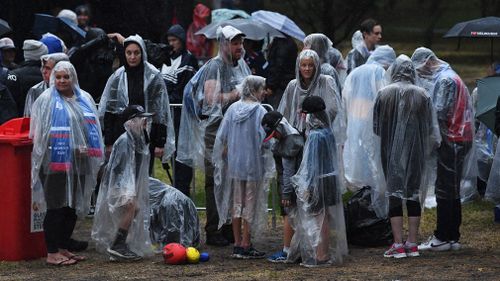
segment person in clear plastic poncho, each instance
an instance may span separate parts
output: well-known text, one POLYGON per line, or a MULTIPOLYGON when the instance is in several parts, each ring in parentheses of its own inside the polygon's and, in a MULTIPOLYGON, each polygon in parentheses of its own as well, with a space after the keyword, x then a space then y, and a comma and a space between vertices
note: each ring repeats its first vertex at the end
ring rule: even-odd
POLYGON ((44 229, 48 254, 46 262, 50 264, 69 265, 85 258, 73 254, 68 251, 68 244, 76 222, 77 215, 87 215, 90 202, 90 197, 96 183, 97 173, 103 161, 103 145, 101 133, 101 129, 93 99, 89 94, 79 88, 76 72, 71 63, 63 61, 56 64, 50 76, 50 87, 42 93, 32 106, 30 129, 30 136, 33 140, 32 163, 31 177, 33 190, 42 186, 47 209, 43 227, 44 229))
POLYGON ((321 74, 320 59, 317 53, 312 50, 303 50, 299 55, 296 62, 296 78, 289 83, 284 93, 279 106, 277 110, 281 113, 286 120, 301 133, 304 134, 306 129, 305 116, 301 111, 302 101, 309 96, 318 96, 322 97, 326 104, 326 111, 329 117, 332 122, 331 127, 334 123, 334 116, 342 112, 342 108, 340 100, 340 94, 333 78, 329 76, 321 74))
POLYGON ((451 248, 456 249, 460 248, 459 240, 460 236, 459 230, 461 222, 461 187, 465 169, 468 163, 467 158, 470 154, 474 136, 474 114, 471 97, 465 84, 452 69, 449 64, 441 60, 429 49, 421 47, 416 49, 411 58, 418 74, 417 84, 426 89, 431 97, 436 113, 442 141, 440 146, 437 150, 437 175, 435 187, 437 206, 437 226, 433 236, 431 236, 428 242, 421 245, 419 249, 447 250, 451 248))
POLYGON ((372 19, 365 19, 360 25, 360 30, 354 33, 352 39, 352 45, 353 49, 348 53, 347 58, 347 74, 351 73, 353 69, 360 66, 364 64, 377 47, 382 37, 382 26, 376 20, 372 19))
POLYGON ((200 244, 200 238, 199 219, 195 204, 191 199, 175 188, 164 183, 157 179, 149 177, 149 200, 151 208, 150 231, 152 243, 156 243, 156 250, 161 251, 165 245, 173 242, 181 244, 186 247, 198 247, 200 244))
POLYGON ((115 71, 108 80, 99 103, 99 117, 103 122, 105 143, 108 154, 115 140, 124 132, 123 123, 118 114, 130 104, 139 105, 143 106, 146 112, 153 113, 150 150, 152 156, 149 171, 152 172, 153 164, 152 166, 153 158, 160 157, 163 163, 167 163, 175 149, 175 134, 169 107, 169 101, 165 83, 162 78, 161 73, 152 65, 147 60, 147 54, 145 44, 142 38, 138 35, 128 36, 124 41, 126 64, 115 71))
POLYGON ((380 137, 382 167, 387 185, 387 190, 386 194, 389 199, 389 215, 393 231, 394 243, 389 250, 384 253, 384 257, 392 257, 401 258, 407 255, 418 256, 417 241, 418 229, 421 213, 421 203, 425 197, 425 183, 426 169, 425 165, 430 156, 432 148, 437 146, 436 140, 439 136, 434 136, 433 123, 432 102, 423 88, 415 86, 416 72, 410 58, 405 55, 400 55, 392 65, 387 72, 392 84, 383 88, 378 92, 373 111, 373 129, 376 135, 380 137), (408 214, 409 228, 408 238, 403 245, 403 200, 405 200, 408 214))
POLYGON ((328 49, 329 62, 336 70, 339 76, 340 84, 340 86, 342 89, 347 75, 347 64, 343 57, 342 53, 337 49, 332 46, 328 49))
POLYGON ((218 30, 219 51, 218 55, 207 62, 195 75, 186 86, 184 90, 183 104, 179 134, 176 160, 194 168, 200 168, 205 170, 205 181, 207 216, 207 223, 205 227, 208 244, 223 246, 228 245, 227 238, 233 239, 229 227, 224 227, 222 232, 227 234, 224 238, 218 228, 219 222, 213 190, 214 186, 213 176, 212 153, 216 135, 224 114, 228 107, 239 99, 239 94, 236 89, 236 85, 240 84, 244 78, 250 75, 251 71, 243 59, 244 55, 243 43, 244 35, 241 31, 231 26, 226 26, 218 30))
POLYGON ((148 189, 149 185, 148 171, 150 156, 149 143, 150 139, 149 135, 151 128, 152 114, 148 113, 140 105, 130 105, 123 110, 121 114, 122 120, 126 120, 124 124, 125 132, 115 141, 108 163, 105 168, 97 200, 93 226, 91 236, 96 243, 96 247, 99 252, 107 252, 112 260, 138 260, 142 257, 152 254, 152 250, 149 229, 149 222, 150 214, 148 189))
POLYGON ((265 132, 261 126, 261 121, 266 112, 261 103, 265 93, 265 78, 258 76, 247 76, 238 89, 242 96, 240 100, 229 107, 218 130, 214 147, 213 160, 215 168, 215 196, 219 220, 219 228, 231 222, 234 235, 234 245, 233 258, 253 258, 264 257, 264 253, 252 248, 251 237, 260 236, 267 223, 267 198, 269 181, 274 175, 275 170, 273 157, 269 148, 264 146, 265 132))
POLYGON ((392 63, 396 57, 394 51, 389 45, 378 47, 373 53, 365 64, 354 69, 348 76, 345 83, 343 91, 343 98, 346 109, 347 121, 347 137, 344 148, 343 157, 346 181, 347 180, 353 188, 360 188, 364 186, 370 186, 372 189, 372 206, 374 210, 379 218, 385 218, 387 213, 386 207, 385 190, 385 181, 382 172, 382 167, 380 159, 380 140, 373 132, 373 108, 378 91, 387 84, 385 77, 385 71, 392 63))
POLYGON ((54 53, 50 54, 41 56, 41 70, 43 81, 42 81, 30 88, 27 94, 25 103, 24 112, 24 117, 30 117, 31 113, 31 109, 32 105, 37 98, 49 87, 50 77, 52 70, 56 64, 60 61, 69 61, 69 57, 64 53, 54 53))
POLYGON ((321 97, 311 96, 305 99, 301 108, 303 112, 307 114, 306 121, 308 129, 306 142, 304 148, 302 161, 298 171, 292 178, 292 183, 295 187, 295 191, 297 199, 297 207, 292 209, 289 215, 295 228, 295 233, 292 239, 287 261, 294 262, 301 258, 303 267, 312 267, 342 262, 343 258, 348 252, 341 189, 339 183, 338 164, 336 150, 336 142, 334 134, 330 127, 331 119, 326 111, 327 107, 321 97))
POLYGON ((341 97, 341 84, 338 72, 330 63, 330 55, 329 53, 332 48, 333 43, 331 41, 326 35, 319 33, 314 33, 307 36, 303 41, 304 49, 309 49, 313 50, 318 54, 320 61, 320 73, 322 74, 331 76, 335 82, 336 89, 341 97))

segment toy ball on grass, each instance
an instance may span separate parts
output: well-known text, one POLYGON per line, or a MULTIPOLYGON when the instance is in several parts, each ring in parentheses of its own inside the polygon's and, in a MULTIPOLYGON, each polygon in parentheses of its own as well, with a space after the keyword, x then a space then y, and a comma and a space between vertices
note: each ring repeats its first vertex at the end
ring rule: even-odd
POLYGON ((203 262, 207 262, 209 259, 209 254, 206 252, 204 252, 200 254, 200 261, 203 262))
POLYGON ((186 258, 188 263, 198 263, 200 259, 200 254, 198 250, 196 248, 192 247, 188 247, 186 250, 186 258))
POLYGON ((163 255, 165 263, 170 264, 176 265, 177 264, 181 264, 185 263, 186 259, 186 248, 180 244, 178 243, 168 243, 163 249, 163 255))

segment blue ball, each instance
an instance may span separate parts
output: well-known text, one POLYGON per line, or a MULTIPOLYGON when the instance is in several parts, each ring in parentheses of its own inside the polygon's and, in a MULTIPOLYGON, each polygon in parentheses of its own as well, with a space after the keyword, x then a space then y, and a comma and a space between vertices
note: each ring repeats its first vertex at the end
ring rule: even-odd
POLYGON ((204 252, 200 254, 200 262, 207 262, 209 259, 210 258, 208 253, 206 252, 204 252))

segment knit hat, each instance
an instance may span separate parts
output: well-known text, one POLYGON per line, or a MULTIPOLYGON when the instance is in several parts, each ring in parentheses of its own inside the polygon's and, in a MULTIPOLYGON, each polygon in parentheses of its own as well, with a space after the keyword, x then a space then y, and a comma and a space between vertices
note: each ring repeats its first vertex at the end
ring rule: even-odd
POLYGON ((326 106, 324 101, 321 97, 317 96, 310 96, 305 98, 302 104, 302 112, 305 113, 314 113, 322 111, 326 109, 326 106))
POLYGON ((15 46, 13 40, 7 37, 0 39, 0 50, 15 49, 15 46))
POLYGON ((182 42, 184 45, 186 42, 186 33, 184 29, 180 25, 176 24, 176 25, 171 26, 167 32, 167 36, 173 36, 179 38, 182 42))
POLYGON ((23 44, 24 57, 26 61, 35 61, 39 60, 42 55, 48 54, 48 49, 46 45, 45 45, 40 41, 28 39, 30 40, 25 40, 23 44))
POLYGON ((49 54, 56 53, 64 52, 64 49, 63 44, 61 39, 56 36, 49 33, 45 34, 44 34, 40 40, 41 42, 47 46, 49 54))

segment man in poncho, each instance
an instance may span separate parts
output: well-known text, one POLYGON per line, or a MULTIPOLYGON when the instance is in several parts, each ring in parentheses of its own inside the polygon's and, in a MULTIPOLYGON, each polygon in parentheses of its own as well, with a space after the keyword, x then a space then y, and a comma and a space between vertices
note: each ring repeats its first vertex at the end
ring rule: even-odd
POLYGON ((418 256, 417 240, 421 211, 421 204, 424 198, 420 195, 425 194, 425 183, 426 169, 425 164, 430 155, 433 144, 431 137, 433 132, 433 121, 432 104, 424 89, 414 85, 416 78, 416 73, 410 58, 405 55, 401 55, 396 60, 387 73, 391 80, 391 84, 381 89, 375 102, 373 121, 373 127, 375 134, 381 138, 381 155, 382 165, 387 184, 387 190, 386 194, 389 199, 389 216, 391 221, 394 243, 389 250, 384 253, 384 257, 402 258, 408 256, 418 256), (408 214, 409 235, 403 245, 403 200, 405 201, 408 214))
POLYGON ((346 181, 356 188, 361 188, 369 185, 372 189, 372 206, 378 217, 381 218, 386 218, 385 189, 385 181, 381 172, 382 168, 380 160, 380 141, 373 132, 373 106, 379 90, 386 85, 385 75, 385 71, 392 63, 396 57, 394 50, 389 46, 380 46, 375 50, 366 63, 352 71, 348 76, 345 83, 343 91, 343 97, 347 118, 347 137, 344 148, 343 157, 346 181))
POLYGON ((350 74, 355 68, 360 66, 364 64, 377 47, 378 44, 382 38, 382 28, 380 24, 373 19, 367 19, 361 23, 359 33, 356 31, 353 36, 352 41, 353 49, 349 53, 347 57, 347 74, 350 74))
POLYGON ((143 256, 151 254, 152 250, 149 229, 149 217, 150 219, 148 165, 150 157, 149 146, 152 113, 146 113, 142 106, 136 105, 129 105, 120 115, 126 121, 123 125, 126 131, 117 140, 114 145, 102 179, 97 200, 93 227, 91 236, 96 243, 96 247, 99 252, 107 252, 112 260, 139 260, 143 256))
POLYGON ((462 218, 461 211, 461 182, 466 161, 465 160, 471 149, 474 136, 474 115, 471 98, 465 84, 457 74, 452 69, 449 64, 441 60, 429 49, 421 47, 416 49, 411 58, 417 71, 418 79, 418 85, 426 89, 432 100, 436 113, 442 141, 437 151, 438 156, 437 173, 435 188, 437 207, 437 225, 434 233, 427 242, 419 246, 419 250, 445 251, 450 249, 457 250, 461 248, 459 241, 460 237, 459 230, 462 218))
POLYGON ((178 151, 176 160, 194 168, 198 167, 205 170, 205 187, 207 215, 207 222, 205 228, 207 235, 207 244, 219 246, 227 246, 232 239, 232 234, 229 226, 223 227, 222 231, 218 230, 219 220, 214 194, 214 185, 212 155, 216 134, 222 120, 223 115, 229 106, 240 98, 235 86, 240 84, 246 76, 250 75, 251 71, 244 61, 243 39, 245 34, 231 26, 226 26, 218 30, 219 54, 207 62, 195 75, 186 86, 184 92, 179 138, 178 151))

